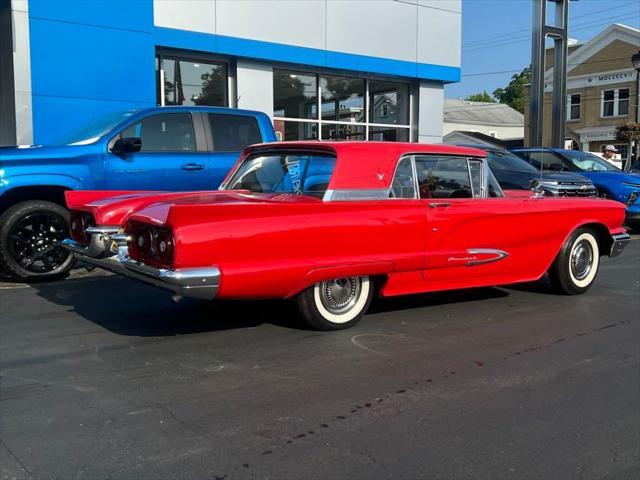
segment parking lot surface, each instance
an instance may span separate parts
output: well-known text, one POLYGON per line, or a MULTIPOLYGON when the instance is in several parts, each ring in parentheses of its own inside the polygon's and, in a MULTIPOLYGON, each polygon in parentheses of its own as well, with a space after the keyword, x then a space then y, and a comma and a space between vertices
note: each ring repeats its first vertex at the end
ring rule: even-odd
POLYGON ((131 478, 140 479, 323 478, 550 478, 640 478, 640 242, 636 237, 621 257, 603 260, 599 277, 588 294, 572 297, 550 295, 542 285, 470 290, 375 301, 372 312, 354 329, 324 334, 301 329, 292 306, 279 302, 205 304, 190 300, 175 305, 164 292, 108 274, 74 275, 65 281, 27 286, 0 284, 0 358, 2 366, 0 397, 0 465, 2 478, 131 478))

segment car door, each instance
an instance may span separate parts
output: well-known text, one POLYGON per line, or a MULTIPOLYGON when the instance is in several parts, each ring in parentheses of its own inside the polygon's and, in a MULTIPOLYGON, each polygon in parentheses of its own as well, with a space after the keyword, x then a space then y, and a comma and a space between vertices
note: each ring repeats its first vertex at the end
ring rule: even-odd
POLYGON ((534 271, 535 261, 529 263, 529 257, 532 253, 530 237, 532 228, 527 213, 530 209, 529 198, 505 198, 491 173, 484 174, 485 164, 479 159, 453 156, 415 155, 415 160, 418 189, 427 216, 426 261, 423 277, 430 290, 438 290, 510 283, 534 271), (494 196, 488 197, 484 190, 494 196))
POLYGON ((134 189, 179 191, 211 189, 210 160, 200 116, 184 111, 153 114, 137 121, 126 128, 110 141, 109 147, 105 160, 105 184, 108 189, 134 189), (142 142, 139 152, 116 154, 111 150, 116 139, 136 137, 142 142))
POLYGON ((209 135, 212 140, 212 150, 210 154, 211 170, 211 184, 217 188, 238 159, 241 152, 247 146, 262 142, 262 135, 256 117, 235 113, 207 113, 205 122, 209 135))

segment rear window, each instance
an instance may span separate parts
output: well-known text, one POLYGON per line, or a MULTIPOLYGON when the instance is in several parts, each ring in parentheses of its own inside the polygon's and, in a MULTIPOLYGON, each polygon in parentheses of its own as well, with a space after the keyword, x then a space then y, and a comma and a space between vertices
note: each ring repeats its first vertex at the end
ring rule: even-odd
POLYGON ((262 138, 256 117, 241 115, 217 114, 208 114, 211 127, 214 145, 214 151, 219 152, 238 152, 250 145, 262 142, 262 138))
POLYGON ((271 153, 266 154, 256 154, 247 158, 235 172, 225 186, 225 190, 248 190, 258 193, 287 193, 322 197, 327 190, 336 162, 336 156, 329 154, 271 153))
POLYGON ((489 165, 492 170, 523 171, 536 174, 538 172, 531 165, 521 158, 509 152, 489 151, 487 153, 487 158, 489 165))

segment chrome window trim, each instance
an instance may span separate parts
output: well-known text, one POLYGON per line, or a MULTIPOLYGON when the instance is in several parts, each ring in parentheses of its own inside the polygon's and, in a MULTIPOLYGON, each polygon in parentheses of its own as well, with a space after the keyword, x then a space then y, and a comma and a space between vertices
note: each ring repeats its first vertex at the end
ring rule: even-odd
POLYGON ((398 200, 419 199, 418 191, 417 178, 417 173, 413 154, 402 154, 398 160, 394 171, 390 185, 389 192, 389 196, 393 190, 393 184, 395 180, 398 169, 402 161, 408 158, 411 163, 413 190, 413 197, 409 198, 401 197, 389 197, 389 200, 398 200))

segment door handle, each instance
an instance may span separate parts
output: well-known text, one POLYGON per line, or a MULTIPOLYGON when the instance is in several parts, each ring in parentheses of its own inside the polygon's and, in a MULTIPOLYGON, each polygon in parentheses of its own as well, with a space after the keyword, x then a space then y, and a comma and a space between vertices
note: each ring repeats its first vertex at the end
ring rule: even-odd
POLYGON ((181 166, 183 170, 193 171, 198 170, 202 170, 206 167, 203 164, 189 163, 181 166))
POLYGON ((434 203, 429 203, 429 208, 435 209, 436 208, 446 208, 451 206, 451 203, 445 202, 432 202, 434 203))

